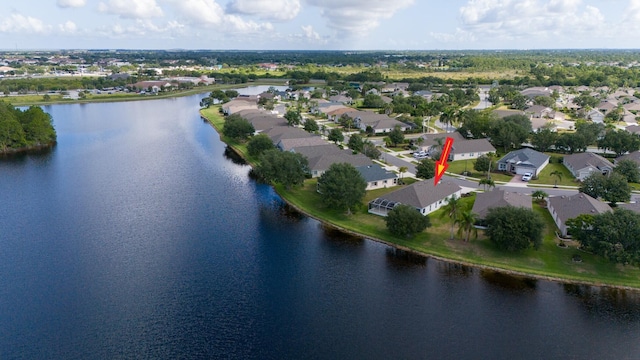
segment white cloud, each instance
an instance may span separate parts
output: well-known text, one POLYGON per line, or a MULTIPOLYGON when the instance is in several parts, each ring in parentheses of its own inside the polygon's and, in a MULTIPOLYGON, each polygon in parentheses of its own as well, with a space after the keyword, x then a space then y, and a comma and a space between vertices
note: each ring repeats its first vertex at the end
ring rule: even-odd
POLYGON ((189 22, 197 26, 202 26, 219 25, 224 17, 225 16, 223 8, 213 0, 175 0, 170 1, 178 11, 178 13, 189 22))
POLYGON ((623 18, 623 22, 628 23, 632 23, 640 21, 640 0, 630 0, 629 4, 626 10, 625 9, 625 14, 623 18))
POLYGON ((300 0, 272 0, 268 1, 262 0, 233 0, 227 4, 227 11, 230 13, 235 13, 258 16, 263 19, 282 21, 291 20, 297 16, 301 9, 300 0))
POLYGON ((86 5, 86 0, 57 0, 57 6, 64 8, 68 8, 71 7, 73 8, 82 7, 86 5))
POLYGON ((30 16, 26 16, 19 14, 12 14, 7 17, 0 20, 0 33, 11 33, 34 34, 40 34, 45 33, 51 28, 46 25, 39 19, 30 16))
POLYGON ((320 40, 321 38, 319 34, 315 31, 311 25, 307 25, 309 26, 301 26, 305 38, 312 40, 320 40))
POLYGON ((175 21, 170 21, 163 25, 158 25, 147 19, 137 19, 134 24, 125 25, 118 23, 110 26, 97 29, 97 33, 101 36, 114 38, 148 37, 152 36, 156 38, 160 37, 164 38, 182 34, 186 26, 175 21))
POLYGON ((399 10, 407 7, 413 4, 415 0, 310 0, 306 0, 307 3, 314 6, 320 7, 322 16, 327 19, 329 27, 335 29, 342 35, 364 35, 379 26, 381 20, 390 18, 399 10))
POLYGON ((556 42, 572 40, 575 45, 586 46, 592 37, 606 37, 612 27, 606 24, 604 17, 598 8, 588 5, 583 5, 582 0, 470 0, 466 5, 460 8, 460 16, 463 27, 462 31, 472 33, 477 39, 506 40, 523 40, 523 47, 527 47, 531 39, 543 40, 552 47, 556 42))
POLYGON ((163 16, 163 12, 159 5, 156 2, 156 0, 109 0, 106 3, 101 1, 98 5, 99 11, 111 14, 118 15, 123 18, 139 19, 144 18, 160 17, 163 16))
POLYGON ((195 27, 208 28, 214 28, 222 33, 230 33, 234 32, 245 33, 268 31, 274 30, 272 24, 268 23, 259 23, 252 21, 247 21, 236 15, 225 14, 224 9, 214 0, 166 0, 172 3, 179 15, 183 18, 185 22, 195 27))
POLYGON ((475 41, 476 39, 473 33, 465 31, 457 27, 455 33, 450 33, 430 32, 429 35, 436 40, 443 43, 462 43, 475 41))
POLYGON ((58 25, 58 29, 60 33, 67 34, 72 34, 76 33, 77 29, 77 25, 74 22, 70 21, 66 21, 65 23, 61 24, 58 25))

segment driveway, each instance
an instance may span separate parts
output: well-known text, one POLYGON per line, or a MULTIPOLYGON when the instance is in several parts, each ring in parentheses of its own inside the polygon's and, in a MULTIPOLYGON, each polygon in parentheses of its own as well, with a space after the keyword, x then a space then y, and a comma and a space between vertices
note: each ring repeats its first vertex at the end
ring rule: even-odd
POLYGON ((522 175, 517 175, 517 174, 513 176, 513 177, 509 182, 505 184, 506 186, 515 187, 527 187, 528 182, 524 181, 522 181, 522 175))

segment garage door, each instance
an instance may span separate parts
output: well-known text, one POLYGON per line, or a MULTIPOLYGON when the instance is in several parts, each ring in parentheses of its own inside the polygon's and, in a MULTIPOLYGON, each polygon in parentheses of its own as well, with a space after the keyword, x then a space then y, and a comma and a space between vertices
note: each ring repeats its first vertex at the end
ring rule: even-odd
POLYGON ((516 166, 516 174, 521 175, 522 175, 528 172, 535 173, 535 170, 530 167, 522 167, 516 166))

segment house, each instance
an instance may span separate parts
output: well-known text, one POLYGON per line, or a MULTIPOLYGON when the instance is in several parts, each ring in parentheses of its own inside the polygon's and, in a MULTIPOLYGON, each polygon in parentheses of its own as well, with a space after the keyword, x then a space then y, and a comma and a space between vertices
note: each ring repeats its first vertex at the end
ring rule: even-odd
POLYGON ((374 165, 373 161, 367 157, 361 154, 353 154, 351 150, 341 149, 334 144, 330 144, 325 142, 325 143, 321 145, 301 146, 290 149, 290 151, 301 154, 308 159, 308 166, 310 174, 314 178, 321 176, 333 163, 348 163, 356 167, 374 165))
POLYGON ((552 93, 552 91, 545 87, 531 87, 520 91, 520 94, 530 99, 534 99, 535 97, 542 96, 550 96, 552 93))
POLYGON ((466 160, 471 159, 475 159, 483 155, 490 153, 495 153, 496 150, 487 139, 484 138, 480 139, 467 139, 460 141, 454 141, 450 154, 451 161, 466 160))
POLYGON ((354 120, 354 128, 357 128, 363 131, 367 131, 367 128, 371 128, 374 133, 379 134, 389 132, 394 129, 395 126, 399 126, 403 132, 411 128, 411 126, 383 114, 378 114, 373 112, 363 111, 351 111, 344 114, 354 120))
POLYGON ((610 100, 606 100, 608 101, 603 101, 599 104, 596 107, 596 109, 605 114, 606 114, 614 109, 616 109, 618 105, 616 101, 610 100))
POLYGON ((308 146, 313 146, 326 145, 328 142, 318 135, 313 135, 309 136, 295 138, 282 138, 276 145, 276 147, 283 151, 290 151, 293 149, 297 149, 308 146))
POLYGON ((592 110, 588 112, 585 116, 585 117, 595 123, 604 123, 604 120, 605 116, 603 113, 596 109, 592 109, 592 110))
POLYGON ((525 194, 507 191, 500 189, 477 194, 474 204, 471 211, 477 214, 479 219, 484 219, 490 209, 500 207, 511 206, 532 209, 532 204, 531 197, 525 194))
POLYGON ((566 224, 567 220, 575 218, 583 214, 590 214, 594 215, 612 211, 610 207, 605 203, 599 201, 584 193, 580 193, 570 196, 556 196, 548 198, 548 210, 557 226, 560 231, 561 236, 566 237, 568 236, 566 224))
POLYGON ((640 134, 640 126, 638 125, 630 125, 626 127, 625 126, 625 130, 633 134, 640 134))
POLYGON ((329 101, 333 102, 333 103, 352 104, 353 101, 351 97, 344 95, 335 95, 330 97, 329 96, 329 101))
POLYGON ((636 163, 640 169, 640 151, 634 151, 634 152, 626 154, 615 159, 614 162, 616 164, 623 160, 630 160, 636 163))
POLYGON ((248 100, 237 98, 226 103, 222 105, 221 109, 225 115, 229 115, 237 113, 244 110, 258 110, 257 101, 248 100))
POLYGON ((273 141, 274 145, 278 145, 283 139, 302 139, 309 138, 315 136, 299 128, 295 127, 283 126, 275 126, 271 128, 264 131, 263 132, 273 141))
POLYGON ((452 196, 460 197, 462 190, 460 186, 452 182, 446 181, 442 181, 436 187, 433 181, 428 180, 417 182, 403 188, 387 194, 382 197, 372 200, 368 206, 368 212, 376 215, 387 216, 388 212, 398 205, 403 204, 415 207, 422 215, 426 215, 437 210, 446 204, 448 199, 452 196))
POLYGON ((553 109, 540 105, 533 105, 526 109, 525 110, 525 114, 531 116, 529 117, 538 118, 553 118, 555 114, 554 113, 553 109))
POLYGON ((392 187, 398 185, 398 176, 396 173, 386 170, 377 164, 373 164, 369 165, 355 167, 360 173, 367 183, 366 191, 375 189, 392 187))
POLYGON ((582 181, 592 173, 595 172, 599 172, 606 175, 612 172, 615 165, 601 156, 597 154, 589 152, 582 153, 576 153, 563 157, 563 164, 577 180, 582 181))
POLYGON ((529 148, 524 148, 516 151, 511 151, 498 161, 498 170, 505 171, 521 175, 530 172, 536 177, 549 162, 549 156, 529 148))

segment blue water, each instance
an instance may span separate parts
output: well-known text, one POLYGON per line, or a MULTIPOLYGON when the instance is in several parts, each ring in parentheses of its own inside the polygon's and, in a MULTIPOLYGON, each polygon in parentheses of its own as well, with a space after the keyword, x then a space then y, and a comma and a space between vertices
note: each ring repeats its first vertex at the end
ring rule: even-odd
POLYGON ((514 278, 408 255, 377 243, 347 236, 323 228, 317 221, 287 211, 271 188, 251 181, 248 167, 230 160, 216 132, 198 117, 199 96, 175 99, 120 103, 48 106, 58 132, 58 144, 50 153, 0 160, 0 359, 228 358, 232 359, 443 358, 640 358, 640 297, 638 293, 514 278))

